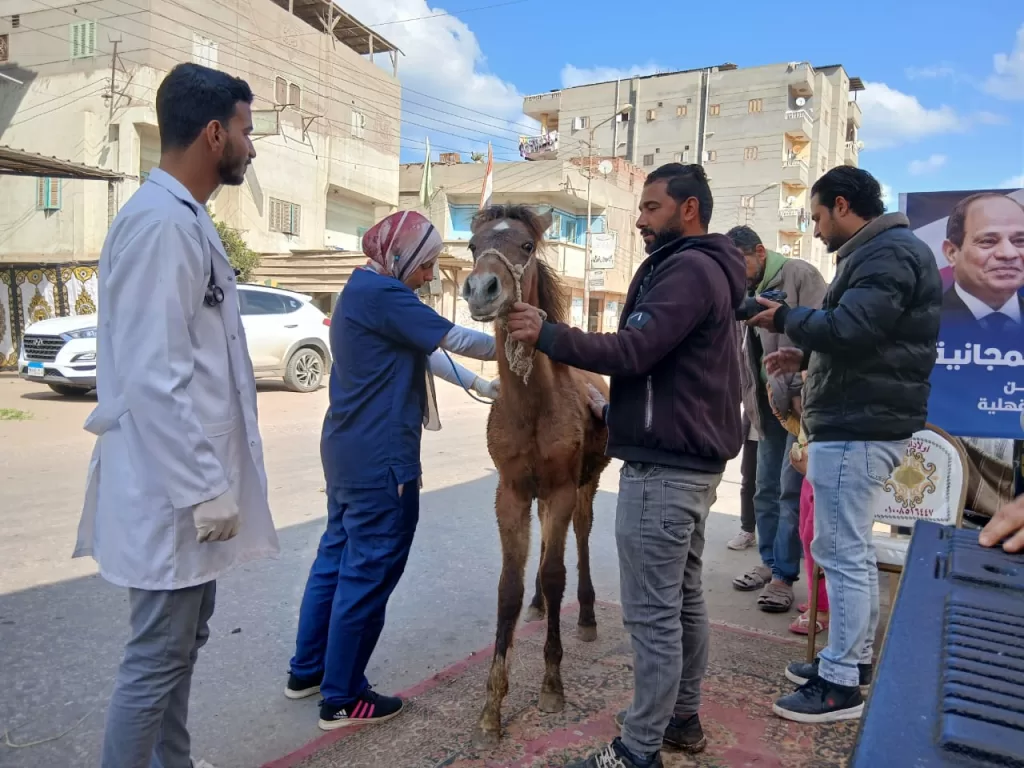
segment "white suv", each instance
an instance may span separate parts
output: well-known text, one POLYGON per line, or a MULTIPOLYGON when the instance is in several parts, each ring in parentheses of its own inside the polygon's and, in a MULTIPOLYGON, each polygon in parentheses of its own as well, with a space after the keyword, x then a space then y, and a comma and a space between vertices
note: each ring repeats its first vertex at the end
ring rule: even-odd
MULTIPOLYGON (((248 284, 238 286, 240 309, 256 378, 282 378, 290 390, 309 393, 319 388, 331 364, 329 337, 330 319, 311 303, 311 296, 280 289, 248 284)), ((28 327, 22 342, 17 369, 22 378, 45 384, 61 395, 81 395, 96 387, 96 314, 43 320, 28 327)))

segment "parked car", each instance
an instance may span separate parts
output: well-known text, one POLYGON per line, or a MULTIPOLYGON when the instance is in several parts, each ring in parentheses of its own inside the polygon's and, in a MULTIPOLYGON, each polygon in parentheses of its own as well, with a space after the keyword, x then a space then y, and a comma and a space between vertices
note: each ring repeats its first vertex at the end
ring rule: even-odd
MULTIPOLYGON (((238 286, 240 309, 256 378, 282 378, 289 389, 298 392, 311 392, 319 388, 331 364, 329 337, 330 319, 311 303, 311 296, 282 289, 247 284, 238 286)), ((68 396, 85 394, 96 386, 96 353, 97 315, 45 319, 29 326, 23 338, 18 363, 19 375, 24 379, 45 384, 59 394, 68 396)))

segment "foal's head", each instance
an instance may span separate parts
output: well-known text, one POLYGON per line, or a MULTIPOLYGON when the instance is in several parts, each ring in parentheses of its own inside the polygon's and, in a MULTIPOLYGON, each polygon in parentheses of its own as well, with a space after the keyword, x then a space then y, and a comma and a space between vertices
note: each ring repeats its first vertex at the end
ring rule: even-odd
POLYGON ((552 224, 551 213, 539 214, 527 205, 495 205, 480 211, 474 218, 469 246, 475 266, 463 285, 463 296, 468 303, 471 315, 477 321, 486 322, 506 316, 517 299, 517 282, 521 287, 523 300, 535 302, 553 322, 560 322, 565 314, 565 304, 560 281, 546 262, 540 260, 539 254, 544 245, 544 234, 552 224))

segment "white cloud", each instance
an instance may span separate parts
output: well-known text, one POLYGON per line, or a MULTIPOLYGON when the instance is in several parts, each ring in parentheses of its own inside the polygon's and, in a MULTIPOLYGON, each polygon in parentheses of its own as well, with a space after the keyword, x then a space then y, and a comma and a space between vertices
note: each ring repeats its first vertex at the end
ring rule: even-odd
POLYGON ((1020 174, 1006 179, 996 186, 1001 189, 1024 189, 1024 174, 1020 174))
POLYGON ((966 129, 970 121, 962 117, 951 107, 944 105, 934 108, 927 108, 915 97, 892 88, 883 83, 866 82, 864 91, 858 94, 858 102, 863 112, 863 126, 861 137, 869 149, 881 149, 915 141, 930 136, 962 131, 966 129))
POLYGON ((1011 100, 1024 100, 1024 23, 1017 30, 1014 49, 1009 53, 996 53, 993 58, 993 72, 984 83, 984 87, 987 92, 1000 98, 1011 100))
POLYGON ((650 62, 643 65, 634 65, 628 68, 603 67, 581 68, 566 63, 561 72, 561 83, 563 88, 567 88, 587 84, 604 82, 648 75, 657 73, 660 69, 656 64, 650 62))
POLYGON ((957 72, 952 66, 946 65, 936 65, 938 66, 916 67, 909 67, 905 69, 905 74, 908 79, 926 79, 953 78, 957 77, 957 72))
POLYGON ((922 160, 915 160, 910 163, 908 167, 908 172, 912 175, 921 175, 933 172, 939 169, 945 165, 947 160, 947 156, 942 154, 933 154, 926 159, 922 160))
MULTIPOLYGON (((466 155, 472 150, 486 151, 487 141, 493 142, 496 157, 507 159, 518 155, 518 135, 531 132, 532 121, 521 113, 523 96, 513 84, 487 71, 486 59, 472 30, 459 17, 443 15, 444 9, 431 7, 426 0, 346 0, 345 9, 367 25, 378 25, 374 29, 402 50, 405 55, 400 57, 398 74, 403 87, 403 152, 415 154, 415 147, 429 133, 433 150, 457 150, 466 155)), ((378 56, 382 63, 387 58, 378 56)), ((384 68, 390 70, 390 62, 384 68)))

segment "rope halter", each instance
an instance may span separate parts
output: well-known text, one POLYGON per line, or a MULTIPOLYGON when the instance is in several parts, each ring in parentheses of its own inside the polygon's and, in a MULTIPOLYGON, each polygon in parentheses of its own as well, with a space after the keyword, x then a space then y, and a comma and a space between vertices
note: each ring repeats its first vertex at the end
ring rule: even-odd
MULTIPOLYGON (((526 347, 520 342, 513 340, 508 332, 507 317, 503 316, 497 318, 498 325, 505 333, 504 352, 512 373, 520 378, 527 385, 533 368, 535 350, 527 351, 526 347)), ((522 281, 525 270, 529 263, 516 265, 511 262, 502 252, 494 248, 489 248, 477 256, 477 261, 486 256, 493 256, 499 259, 509 271, 513 279, 516 301, 523 302, 522 281)), ((543 310, 538 310, 542 318, 546 319, 547 315, 543 310)))

